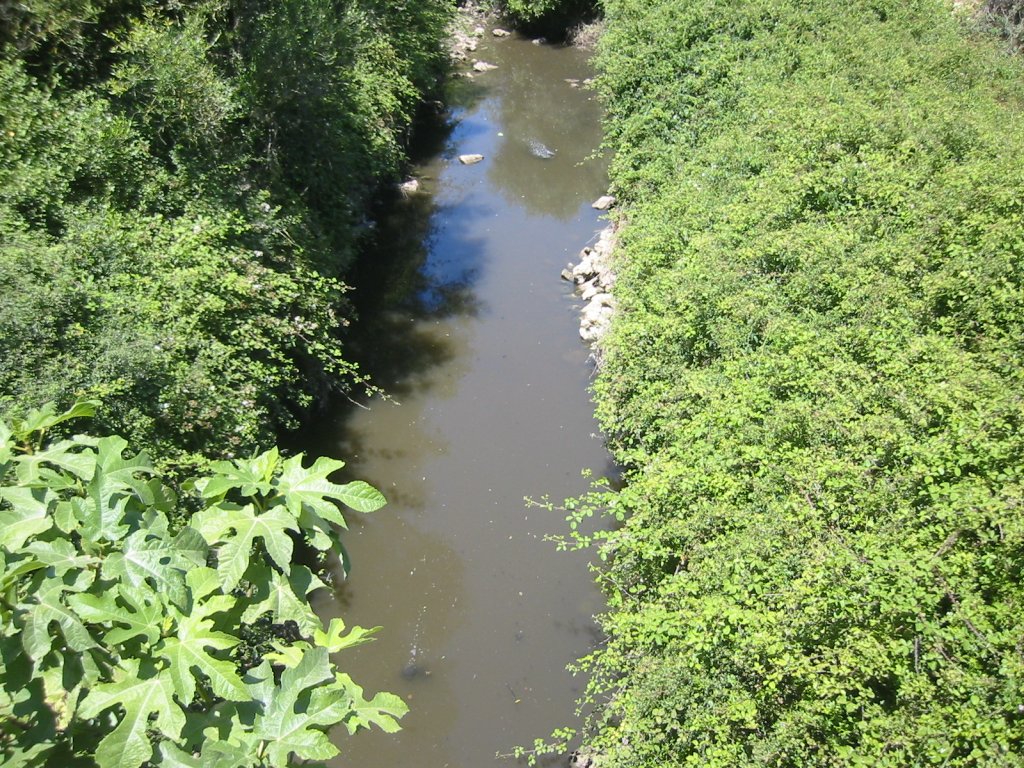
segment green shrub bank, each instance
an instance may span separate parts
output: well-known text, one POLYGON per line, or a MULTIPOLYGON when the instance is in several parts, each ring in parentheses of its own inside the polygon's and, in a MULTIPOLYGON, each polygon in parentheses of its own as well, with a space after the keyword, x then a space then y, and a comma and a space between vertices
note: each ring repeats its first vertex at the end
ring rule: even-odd
POLYGON ((0 329, 0 410, 97 395, 105 402, 96 429, 117 432, 173 460, 247 452, 269 442, 318 396, 354 375, 339 348, 339 329, 349 321, 341 278, 357 250, 366 208, 379 182, 396 177, 417 103, 436 84, 445 66, 444 35, 451 9, 449 0, 280 0, 141 3, 106 0, 56 0, 47 3, 5 4, 0 12, 0 329))
POLYGON ((1022 68, 990 39, 971 39, 946 3, 924 0, 606 0, 607 30, 599 55, 615 187, 625 219, 616 290, 620 307, 597 386, 600 418, 629 477, 623 492, 592 497, 578 515, 609 504, 625 523, 601 544, 611 610, 603 619, 609 642, 588 659, 595 713, 591 745, 605 766, 1008 766, 1024 764, 1023 514, 1024 426, 1024 209, 1022 68))

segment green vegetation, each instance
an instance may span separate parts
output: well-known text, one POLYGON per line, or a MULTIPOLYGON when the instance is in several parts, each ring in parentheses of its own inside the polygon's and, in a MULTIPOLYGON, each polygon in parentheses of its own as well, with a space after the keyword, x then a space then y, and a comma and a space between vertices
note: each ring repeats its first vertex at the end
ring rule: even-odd
POLYGON ((339 348, 350 313, 341 279, 358 252, 365 214, 380 184, 397 178, 417 105, 445 71, 444 35, 453 4, 448 0, 303 0, 120 2, 109 0, 49 0, 0 6, 0 412, 31 414, 0 426, 0 760, 5 766, 287 766, 330 758, 338 752, 325 735, 330 726, 396 728, 406 705, 388 693, 366 700, 359 686, 335 668, 328 655, 365 641, 372 631, 333 622, 325 629, 310 608, 307 595, 323 585, 309 568, 291 562, 295 544, 344 555, 331 525, 345 525, 336 502, 363 512, 378 508, 384 497, 364 483, 334 484, 327 479, 342 463, 260 452, 329 390, 362 382, 339 348), (45 436, 67 436, 65 421, 94 411, 85 397, 103 399, 94 429, 122 437, 72 437, 47 445, 45 436), (206 468, 201 478, 180 483, 196 467, 206 468))
POLYGON ((327 391, 359 380, 340 351, 340 332, 350 316, 340 279, 357 251, 365 211, 379 183, 397 176, 417 103, 444 71, 443 35, 451 9, 449 0, 288 0, 122 3, 105 0, 55 0, 46 3, 6 4, 0 10, 0 308, 0 409, 19 409, 54 400, 66 405, 80 395, 103 399, 96 429, 121 434, 168 462, 195 463, 205 457, 243 455, 270 442, 327 391))
POLYGON ((217 768, 296 765, 329 758, 338 753, 323 731, 342 722, 350 732, 373 724, 392 732, 407 708, 397 696, 381 693, 366 701, 361 688, 335 668, 328 655, 366 641, 374 630, 351 629, 335 618, 326 630, 308 604, 308 593, 325 586, 309 568, 292 563, 293 534, 320 551, 341 549, 332 525, 345 526, 337 503, 365 513, 384 505, 382 494, 360 481, 337 486, 326 478, 343 463, 323 458, 304 468, 301 455, 283 461, 275 449, 248 460, 213 463, 209 474, 192 482, 202 505, 186 525, 173 530, 181 505, 144 454, 130 455, 122 437, 76 437, 46 445, 45 434, 68 419, 93 413, 92 403, 79 403, 61 415, 49 407, 0 427, 0 618, 0 761, 12 767, 71 764, 137 768, 141 765, 217 768))
POLYGON ((1006 39, 1012 52, 1019 53, 1024 46, 1024 0, 985 0, 979 13, 982 23, 1006 39))
POLYGON ((562 36, 575 25, 583 20, 592 18, 598 13, 599 0, 504 0, 498 4, 503 12, 525 28, 558 36, 562 36))
POLYGON ((596 705, 589 742, 600 766, 1010 766, 1024 764, 1024 656, 1022 652, 1024 423, 1024 175, 1024 70, 995 40, 971 37, 965 21, 935 0, 605 0, 607 31, 599 55, 614 185, 624 220, 617 290, 620 309, 597 382, 600 418, 628 475, 624 491, 593 494, 574 513, 581 518, 604 507, 626 522, 600 542, 610 611, 602 620, 609 641, 583 663, 593 676, 587 699, 596 705))

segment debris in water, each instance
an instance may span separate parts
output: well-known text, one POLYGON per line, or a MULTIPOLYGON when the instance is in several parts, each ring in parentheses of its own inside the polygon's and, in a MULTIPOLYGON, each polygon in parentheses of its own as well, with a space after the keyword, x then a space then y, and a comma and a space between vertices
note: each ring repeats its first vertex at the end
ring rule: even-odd
POLYGON ((549 159, 555 156, 556 150, 551 149, 541 142, 534 139, 528 141, 529 149, 532 155, 541 159, 549 159))

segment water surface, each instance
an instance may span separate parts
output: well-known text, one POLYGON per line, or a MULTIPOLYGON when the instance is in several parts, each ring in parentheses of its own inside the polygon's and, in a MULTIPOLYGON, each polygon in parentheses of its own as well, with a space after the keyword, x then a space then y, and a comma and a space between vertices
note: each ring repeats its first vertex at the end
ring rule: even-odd
POLYGON ((395 402, 372 401, 368 410, 339 407, 337 417, 321 425, 316 450, 348 460, 350 476, 365 479, 385 491, 390 505, 374 515, 355 518, 346 539, 353 570, 336 595, 317 604, 323 616, 341 615, 349 625, 384 626, 375 643, 344 653, 337 661, 369 693, 385 689, 402 696, 411 707, 399 735, 368 732, 337 738, 343 753, 331 765, 364 768, 477 766, 497 763, 495 756, 573 722, 574 702, 582 683, 564 669, 598 640, 592 617, 602 606, 583 553, 558 553, 544 535, 565 532, 562 515, 525 507, 524 496, 562 498, 587 490, 582 468, 611 473, 587 393, 592 366, 578 335, 577 303, 558 272, 603 226, 590 203, 606 189, 605 164, 590 157, 600 141, 600 111, 594 95, 565 81, 591 76, 585 55, 572 49, 487 38, 475 56, 499 68, 460 83, 435 155, 415 169, 424 186, 378 224, 379 251, 356 281, 361 297, 360 339, 350 349, 395 402), (470 167, 457 163, 462 153, 482 153, 486 160, 470 167), (555 154, 546 159, 536 156, 541 145, 555 154))

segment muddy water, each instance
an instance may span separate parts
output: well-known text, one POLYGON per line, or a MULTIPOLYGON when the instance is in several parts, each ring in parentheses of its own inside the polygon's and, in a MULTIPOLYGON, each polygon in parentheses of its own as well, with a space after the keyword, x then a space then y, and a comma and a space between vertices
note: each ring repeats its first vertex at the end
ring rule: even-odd
POLYGON ((384 626, 375 643, 346 652, 338 661, 367 691, 388 690, 401 695, 412 707, 398 735, 369 732, 337 738, 343 753, 332 765, 364 768, 477 766, 501 762, 494 756, 573 722, 574 701, 582 683, 564 669, 598 640, 591 616, 602 608, 583 554, 558 553, 544 535, 565 531, 562 515, 525 507, 523 496, 565 498, 588 488, 580 470, 612 471, 599 438, 587 390, 592 367, 578 337, 576 302, 558 272, 602 227, 590 203, 606 189, 605 165, 590 157, 600 141, 599 108, 592 94, 565 81, 590 76, 585 55, 570 49, 488 37, 475 55, 499 68, 457 84, 449 121, 435 138, 434 154, 415 170, 424 190, 401 203, 378 226, 379 252, 355 283, 361 286, 362 336, 352 349, 396 402, 372 401, 369 410, 344 408, 335 423, 323 424, 316 449, 348 460, 350 476, 364 478, 384 490, 391 504, 379 513, 354 520, 346 539, 353 571, 334 596, 317 605, 324 616, 341 615, 349 625, 384 626), (468 167, 457 162, 462 153, 481 153, 485 161, 468 167))

